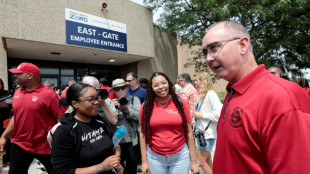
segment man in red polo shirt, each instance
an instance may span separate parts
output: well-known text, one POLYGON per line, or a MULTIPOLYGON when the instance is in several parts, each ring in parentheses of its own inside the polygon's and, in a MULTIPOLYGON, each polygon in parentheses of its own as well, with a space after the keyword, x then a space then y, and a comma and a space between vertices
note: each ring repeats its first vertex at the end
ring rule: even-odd
POLYGON ((202 44, 203 50, 202 55, 206 57, 208 67, 219 77, 229 81, 227 88, 229 92, 225 99, 222 111, 218 123, 218 135, 214 159, 213 174, 265 174, 292 173, 296 174, 307 173, 310 171, 310 97, 306 95, 304 90, 294 83, 273 75, 265 69, 265 65, 257 65, 251 48, 250 37, 244 26, 234 21, 224 21, 211 26, 204 38, 202 44))
POLYGON ((12 142, 10 164, 9 174, 27 173, 29 167, 34 158, 38 159, 45 167, 48 173, 52 173, 51 156, 51 151, 46 139, 47 133, 53 126, 60 117, 59 102, 57 94, 52 90, 46 87, 39 81, 40 75, 40 71, 38 67, 30 63, 22 63, 15 69, 9 69, 9 71, 13 73, 17 84, 23 86, 15 92, 13 99, 13 104, 12 102, 14 116, 12 118, 7 129, 2 135, 0 139, 0 154, 5 156, 5 148, 4 148, 8 136, 12 133, 12 142))

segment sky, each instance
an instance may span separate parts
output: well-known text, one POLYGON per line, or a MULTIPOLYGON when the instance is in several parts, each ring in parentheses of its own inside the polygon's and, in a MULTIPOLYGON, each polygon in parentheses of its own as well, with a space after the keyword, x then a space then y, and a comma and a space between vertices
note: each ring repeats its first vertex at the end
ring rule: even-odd
MULTIPOLYGON (((153 22, 156 23, 156 21, 159 17, 161 12, 161 10, 159 10, 154 14, 153 15, 153 22)), ((144 6, 143 1, 144 0, 129 0, 131 1, 141 5, 144 6)))

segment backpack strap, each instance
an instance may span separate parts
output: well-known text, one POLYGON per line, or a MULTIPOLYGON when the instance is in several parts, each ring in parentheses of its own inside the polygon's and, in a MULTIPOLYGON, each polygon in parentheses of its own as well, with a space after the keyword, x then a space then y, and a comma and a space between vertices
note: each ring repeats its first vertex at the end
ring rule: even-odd
POLYGON ((76 121, 75 124, 71 125, 70 128, 70 134, 73 139, 74 143, 75 151, 75 157, 76 163, 79 158, 81 146, 81 141, 78 141, 78 137, 82 136, 81 135, 78 124, 76 121))

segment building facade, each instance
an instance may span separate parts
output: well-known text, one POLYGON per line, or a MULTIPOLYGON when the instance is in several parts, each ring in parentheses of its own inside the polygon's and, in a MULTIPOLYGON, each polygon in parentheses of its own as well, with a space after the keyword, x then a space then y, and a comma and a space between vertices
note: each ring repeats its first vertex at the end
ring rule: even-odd
POLYGON ((40 68, 42 76, 42 81, 49 80, 53 80, 58 87, 67 83, 69 80, 74 79, 79 82, 84 75, 92 75, 98 78, 105 77, 110 84, 116 78, 125 78, 125 75, 130 72, 136 72, 139 78, 149 78, 152 73, 158 71, 165 72, 172 80, 178 75, 178 62, 177 55, 176 40, 172 39, 158 28, 153 25, 152 10, 128 0, 109 0, 101 1, 95 0, 91 1, 79 0, 39 1, 14 0, 10 1, 0 1, 0 35, 1 39, 0 46, 0 78, 4 81, 6 89, 14 87, 14 79, 12 74, 8 72, 8 69, 17 67, 20 62, 30 62, 35 64, 40 68))

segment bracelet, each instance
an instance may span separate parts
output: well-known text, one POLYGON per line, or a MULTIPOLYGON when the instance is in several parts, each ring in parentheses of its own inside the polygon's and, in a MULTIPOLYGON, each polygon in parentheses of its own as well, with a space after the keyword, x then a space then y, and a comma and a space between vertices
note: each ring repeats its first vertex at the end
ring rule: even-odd
POLYGON ((94 174, 97 174, 98 170, 98 164, 96 166, 95 164, 93 168, 94 170, 94 174))
POLYGON ((199 162, 196 160, 197 161, 192 160, 191 162, 191 166, 193 164, 198 164, 199 166, 199 162))

